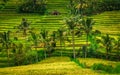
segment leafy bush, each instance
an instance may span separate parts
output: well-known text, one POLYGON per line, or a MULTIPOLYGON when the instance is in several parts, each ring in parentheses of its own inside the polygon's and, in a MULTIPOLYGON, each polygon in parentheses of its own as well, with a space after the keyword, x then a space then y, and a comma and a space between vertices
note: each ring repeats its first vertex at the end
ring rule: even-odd
POLYGON ((40 50, 36 53, 38 53, 38 57, 40 57, 38 59, 39 61, 45 58, 44 55, 44 51, 42 50, 40 50))
POLYGON ((100 13, 106 11, 120 10, 120 5, 119 7, 120 3, 120 0, 95 0, 97 1, 93 0, 92 0, 88 1, 87 5, 88 3, 87 9, 86 7, 83 11, 83 14, 89 15, 94 14, 100 13))
POLYGON ((30 64, 36 62, 38 62, 38 56, 37 51, 31 50, 26 53, 26 57, 25 64, 30 64))
POLYGON ((35 13, 44 14, 46 10, 46 5, 44 1, 45 0, 43 0, 39 2, 35 0, 29 0, 19 6, 18 8, 18 12, 23 13, 35 13), (37 2, 34 2, 35 1, 37 2))
POLYGON ((120 0, 103 0, 99 5, 100 11, 109 11, 116 10, 120 10, 119 4, 120 6, 120 0))
POLYGON ((117 64, 115 68, 113 69, 113 73, 119 73, 120 75, 120 64, 117 64))
POLYGON ((103 70, 104 69, 104 65, 100 63, 98 64, 94 63, 96 64, 93 64, 92 69, 95 70, 103 70))
POLYGON ((5 4, 0 4, 0 9, 3 9, 5 6, 5 4))
POLYGON ((92 65, 92 69, 95 70, 100 70, 104 71, 108 73, 112 73, 113 67, 110 65, 105 65, 101 63, 96 64, 96 63, 92 65))
POLYGON ((14 58, 15 62, 14 60, 15 65, 22 65, 29 64, 33 63, 38 62, 38 56, 37 51, 31 50, 26 51, 28 52, 21 52, 15 53, 14 58))

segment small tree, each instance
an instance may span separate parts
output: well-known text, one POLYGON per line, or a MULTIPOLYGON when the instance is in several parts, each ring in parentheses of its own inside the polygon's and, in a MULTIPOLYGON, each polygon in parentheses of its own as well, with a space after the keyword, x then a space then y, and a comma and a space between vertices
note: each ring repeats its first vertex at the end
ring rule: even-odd
POLYGON ((22 20, 21 24, 17 27, 21 30, 23 30, 23 35, 27 35, 27 31, 29 27, 30 23, 29 24, 25 18, 22 18, 22 20))
POLYGON ((90 56, 93 55, 91 56, 95 56, 95 54, 99 46, 98 43, 98 41, 97 36, 98 38, 101 34, 102 33, 98 30, 95 30, 94 32, 93 30, 89 36, 89 40, 90 44, 89 52, 90 56))
MULTIPOLYGON (((88 47, 88 42, 89 36, 92 30, 93 24, 94 26, 94 20, 93 22, 92 18, 83 19, 85 18, 83 18, 81 22, 82 24, 82 28, 85 33, 86 33, 86 44, 88 47)), ((87 50, 86 53, 85 57, 87 57, 87 50)))
POLYGON ((107 33, 106 36, 102 36, 101 42, 103 47, 106 49, 106 59, 108 59, 108 56, 111 51, 113 48, 113 44, 114 38, 111 38, 107 33))
POLYGON ((42 28, 40 32, 40 36, 41 44, 43 45, 44 49, 44 53, 45 59, 47 55, 46 52, 49 42, 48 44, 48 31, 44 28, 42 28))
POLYGON ((10 61, 9 57, 10 58, 9 54, 10 56, 10 51, 9 51, 11 46, 10 33, 10 31, 7 32, 4 32, 2 35, 2 39, 1 40, 3 48, 5 48, 7 51, 8 62, 8 66, 10 65, 9 62, 10 64, 9 60, 10 61))
POLYGON ((78 16, 68 18, 65 20, 66 24, 67 27, 70 32, 72 37, 72 41, 73 51, 73 57, 76 58, 76 55, 75 52, 76 54, 75 49, 75 38, 74 40, 75 36, 75 32, 76 26, 80 23, 78 21, 80 18, 80 16, 76 15, 78 16))
POLYGON ((69 39, 67 37, 67 31, 62 27, 60 27, 57 32, 57 39, 59 40, 61 49, 61 57, 62 55, 63 45, 64 43, 64 50, 65 48, 65 41, 69 41, 69 39))

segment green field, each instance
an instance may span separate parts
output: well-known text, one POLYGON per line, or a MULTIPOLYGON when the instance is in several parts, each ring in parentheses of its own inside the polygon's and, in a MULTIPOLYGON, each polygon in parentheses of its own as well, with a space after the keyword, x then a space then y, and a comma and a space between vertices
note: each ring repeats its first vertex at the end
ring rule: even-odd
MULTIPOLYGON (((70 61, 70 58, 66 57, 50 57, 52 58, 48 58, 42 61, 35 64, 33 64, 25 66, 12 67, 6 68, 0 68, 0 74, 3 75, 3 74, 6 75, 42 75, 40 74, 49 75, 75 75, 73 74, 80 75, 111 75, 113 74, 109 74, 102 72, 103 73, 95 71, 88 68, 82 68, 72 61, 70 61)), ((79 58, 81 62, 84 62, 88 65, 86 66, 90 66, 94 63, 98 63, 98 62, 100 63, 101 62, 108 65, 109 64, 115 65, 115 64, 119 62, 115 62, 109 61, 98 59, 90 59, 92 58, 83 59, 79 58), (95 61, 92 61, 93 60, 95 61)), ((117 75, 116 73, 115 75, 117 75)))
MULTIPOLYGON (((11 34, 10 35, 11 38, 9 39, 13 40, 15 36, 16 37, 18 38, 18 41, 14 41, 14 42, 19 43, 23 43, 23 45, 30 44, 32 50, 35 50, 33 41, 32 43, 27 41, 30 36, 30 30, 33 29, 36 34, 39 34, 40 30, 40 29, 44 28, 48 30, 49 34, 50 34, 54 31, 56 31, 61 27, 65 25, 64 21, 66 17, 70 16, 68 15, 69 11, 67 5, 69 4, 69 0, 47 0, 47 9, 48 9, 44 16, 42 15, 34 13, 17 13, 16 11, 17 9, 16 8, 21 2, 18 0, 9 0, 6 4, 4 8, 0 10, 0 33, 5 32, 9 30, 11 34), (30 27, 27 32, 27 36, 25 36, 23 35, 23 31, 18 31, 20 30, 14 27, 20 26, 22 18, 26 18, 29 23, 30 23, 30 27), (54 15, 50 14, 55 10, 56 10, 61 13, 59 14, 61 15, 54 15)), ((56 57, 49 57, 36 63, 28 65, 16 66, 14 68, 13 60, 14 55, 11 52, 10 55, 9 64, 13 66, 13 67, 8 67, 7 68, 8 64, 7 52, 5 53, 4 51, 8 51, 6 50, 0 51, 0 75, 75 75, 73 74, 80 75, 113 75, 103 71, 96 70, 92 70, 91 68, 94 63, 101 63, 107 65, 111 65, 115 68, 116 64, 120 64, 120 62, 115 61, 111 61, 97 58, 77 58, 77 61, 78 59, 80 63, 86 63, 87 68, 83 68, 73 61, 71 61, 70 57, 65 57, 64 56, 71 56, 72 52, 72 43, 65 41, 66 45, 65 50, 62 50, 63 52, 63 57, 61 57, 60 56, 59 58, 61 49, 60 48, 60 44, 58 40, 56 43, 57 47, 55 52, 52 55, 56 57)), ((101 31, 102 35, 109 34, 110 34, 110 36, 116 39, 120 33, 120 11, 105 11, 105 12, 95 15, 90 16, 88 17, 92 17, 95 22, 95 25, 93 26, 93 30, 97 30, 101 31)), ((81 46, 86 44, 86 35, 81 36, 83 37, 79 37, 75 36, 75 45, 76 53, 81 46)), ((39 44, 37 50, 44 50, 44 48, 39 47, 39 44)), ((99 50, 104 53, 105 51, 100 48, 99 50)), ((69 39, 72 40, 72 36, 69 36, 69 39)), ((2 4, 2 1, 0 1, 0 4, 2 4)), ((120 74, 116 74, 114 75, 119 75, 120 74)), ((2 47, 1 43, 0 46, 1 47, 2 47)))

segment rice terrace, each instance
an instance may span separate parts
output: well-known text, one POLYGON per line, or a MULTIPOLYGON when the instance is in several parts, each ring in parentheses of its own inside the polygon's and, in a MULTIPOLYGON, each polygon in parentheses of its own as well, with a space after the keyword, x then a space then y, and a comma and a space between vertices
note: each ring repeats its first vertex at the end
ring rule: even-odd
POLYGON ((120 0, 0 0, 0 75, 120 75, 120 0))

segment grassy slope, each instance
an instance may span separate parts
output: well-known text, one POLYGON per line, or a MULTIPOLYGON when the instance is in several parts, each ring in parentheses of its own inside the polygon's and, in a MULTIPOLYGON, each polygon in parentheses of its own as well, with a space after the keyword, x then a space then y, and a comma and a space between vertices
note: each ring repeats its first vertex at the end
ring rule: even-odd
POLYGON ((95 27, 93 28, 100 30, 103 34, 107 34, 105 33, 114 35, 119 34, 120 34, 120 11, 108 11, 110 12, 106 12, 96 15, 92 16, 96 23, 95 22, 95 27))
MULTIPOLYGON (((98 72, 87 68, 82 68, 72 61, 70 61, 70 58, 66 57, 52 57, 48 58, 42 61, 35 64, 28 65, 24 66, 11 67, 5 68, 0 68, 0 75, 76 75, 74 74, 79 75, 101 75, 103 74, 98 72)), ((84 62, 88 65, 86 66, 90 66, 94 63, 103 63, 108 65, 110 64, 115 65, 117 62, 108 61, 99 59, 97 59, 87 58, 88 59, 77 58, 81 61, 79 62, 84 62)), ((107 75, 106 73, 105 75, 107 75)))
POLYGON ((52 58, 48 58, 36 64, 35 64, 24 66, 11 67, 5 68, 0 68, 0 75, 75 75, 73 74, 82 75, 89 75, 87 74, 94 75, 98 75, 100 74, 90 69, 84 69, 79 66, 73 62, 71 61, 70 60, 68 57, 50 57, 52 58))

